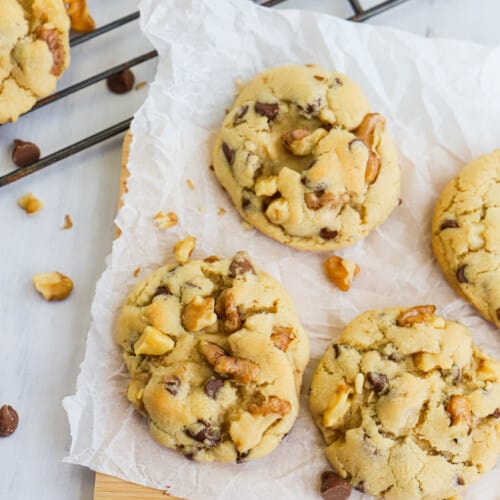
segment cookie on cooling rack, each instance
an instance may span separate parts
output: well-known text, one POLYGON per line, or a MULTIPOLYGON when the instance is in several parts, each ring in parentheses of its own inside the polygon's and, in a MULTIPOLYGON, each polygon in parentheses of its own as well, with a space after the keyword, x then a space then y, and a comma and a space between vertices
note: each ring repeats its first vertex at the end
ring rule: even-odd
POLYGON ((360 88, 345 75, 325 70, 316 65, 275 67, 259 74, 242 88, 224 121, 213 151, 213 163, 216 176, 228 193, 243 219, 265 234, 284 244, 303 250, 331 250, 347 246, 366 236, 368 232, 384 221, 397 205, 400 189, 400 172, 395 148, 385 126, 383 115, 370 112, 368 103, 360 88))
POLYGON ((489 357, 473 344, 469 331, 461 324, 435 316, 435 306, 426 305, 407 309, 391 308, 365 312, 348 324, 338 341, 329 348, 317 368, 311 386, 310 405, 313 416, 325 439, 327 457, 338 474, 349 481, 354 487, 378 497, 389 499, 439 499, 453 497, 494 466, 500 449, 500 363, 489 357))
POLYGON ((240 462, 258 458, 272 451, 290 430, 297 416, 299 405, 298 398, 302 376, 309 354, 308 339, 300 324, 291 300, 283 288, 271 277, 254 266, 246 253, 240 252, 231 259, 209 258, 203 261, 193 260, 181 265, 168 265, 158 270, 135 288, 128 297, 118 320, 118 337, 131 378, 127 397, 137 409, 148 418, 150 434, 162 445, 178 450, 188 457, 200 461, 240 462))
POLYGON ((19 116, 33 107, 37 100, 48 95, 54 91, 57 81, 69 64, 70 59, 69 46, 69 20, 63 0, 0 0, 0 38, 2 42, 0 46, 0 124, 17 120, 19 116))
POLYGON ((466 165, 455 179, 449 182, 442 193, 436 205, 432 225, 432 243, 435 256, 448 281, 457 292, 477 308, 484 317, 500 328, 500 149, 489 154, 482 156, 466 165))

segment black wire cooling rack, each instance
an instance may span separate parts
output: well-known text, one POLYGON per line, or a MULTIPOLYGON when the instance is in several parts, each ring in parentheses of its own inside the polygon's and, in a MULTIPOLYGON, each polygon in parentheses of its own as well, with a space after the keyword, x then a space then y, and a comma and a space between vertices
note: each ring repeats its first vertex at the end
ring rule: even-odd
MULTIPOLYGON (((130 125, 132 117, 118 123, 59 150, 27 166, 12 171, 0 177, 0 187, 7 185, 56 163, 64 159, 126 131, 130 125)), ((26 114, 33 112, 58 100, 68 96, 107 78, 158 56, 157 50, 153 50, 72 85, 38 101, 36 105, 26 114)), ((362 22, 402 3, 407 0, 386 0, 370 8, 364 8, 359 0, 347 0, 354 11, 354 15, 348 18, 350 21, 362 22)), ((134 12, 115 21, 97 28, 91 32, 78 35, 73 37, 69 43, 72 48, 80 44, 116 29, 139 18, 139 12, 134 12)), ((288 0, 252 0, 262 7, 272 7, 288 0)))

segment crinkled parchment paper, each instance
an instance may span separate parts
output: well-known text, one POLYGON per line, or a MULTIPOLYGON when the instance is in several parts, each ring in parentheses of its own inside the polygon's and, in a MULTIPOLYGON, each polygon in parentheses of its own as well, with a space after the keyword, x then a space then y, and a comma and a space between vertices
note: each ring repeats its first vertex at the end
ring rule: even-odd
MULTIPOLYGON (((305 395, 319 357, 347 322, 366 309, 432 303, 447 317, 460 320, 471 328, 475 341, 488 352, 500 358, 500 333, 450 290, 433 258, 430 246, 430 215, 439 192, 465 162, 500 146, 500 47, 493 49, 462 42, 425 39, 391 29, 352 24, 332 17, 299 11, 279 11, 256 7, 246 0, 142 0, 142 28, 160 54, 158 75, 132 125, 134 140, 131 152, 129 190, 116 221, 123 233, 114 246, 96 290, 86 354, 77 383, 77 394, 64 400, 71 427, 72 443, 67 462, 86 465, 92 469, 158 488, 169 488, 170 493, 193 500, 272 499, 318 499, 319 474, 326 466, 321 439, 310 416, 305 395), (301 319, 311 339, 312 355, 304 385, 301 415, 288 438, 268 457, 245 465, 197 464, 170 450, 160 447, 149 437, 145 423, 124 398, 128 379, 112 335, 116 313, 131 286, 172 256, 172 243, 188 234, 198 237, 194 258, 217 254, 229 256, 241 248, 250 252, 257 264, 281 280, 296 301, 301 319), (338 291, 324 278, 321 265, 325 255, 295 251, 242 226, 238 215, 209 169, 212 139, 233 99, 236 78, 245 81, 264 68, 287 63, 316 63, 348 74, 362 86, 374 109, 384 114, 398 146, 403 175, 402 203, 382 226, 358 244, 338 253, 357 262, 362 270, 348 294, 338 291), (153 224, 153 216, 160 210, 177 212, 180 223, 170 230, 158 230, 153 224), (132 274, 138 266, 142 271, 137 279, 132 274), (194 191, 185 182, 191 179, 194 191)), ((500 488, 499 466, 466 492, 466 499, 496 499, 500 488)))

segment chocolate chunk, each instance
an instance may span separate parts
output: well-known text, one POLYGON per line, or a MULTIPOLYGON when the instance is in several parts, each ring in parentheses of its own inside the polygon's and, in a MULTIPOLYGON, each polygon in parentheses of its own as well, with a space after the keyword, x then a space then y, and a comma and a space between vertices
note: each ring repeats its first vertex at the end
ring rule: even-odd
POLYGON ((456 272, 456 276, 457 280, 461 283, 468 283, 468 280, 466 276, 465 275, 465 271, 466 265, 463 265, 459 267, 456 272))
POLYGON ((500 408, 498 408, 490 415, 488 415, 494 418, 500 418, 500 408))
POLYGON ((122 71, 111 76, 107 78, 107 86, 110 91, 117 94, 123 94, 128 92, 132 90, 134 86, 135 81, 135 77, 133 73, 130 69, 126 69, 122 71))
POLYGON ((232 165, 234 161, 234 150, 232 150, 224 141, 222 144, 222 150, 225 157, 227 161, 230 165, 232 165))
POLYGON ((198 430, 193 430, 189 429, 185 430, 186 435, 210 448, 217 446, 220 442, 220 431, 204 421, 201 420, 197 422, 197 426, 198 430))
POLYGON ((268 120, 274 120, 277 116, 279 112, 279 103, 266 103, 256 102, 254 108, 256 113, 257 113, 268 118, 268 120))
POLYGON ((367 378, 373 389, 376 394, 379 394, 386 390, 388 386, 388 380, 386 375, 378 373, 372 372, 367 372, 367 378))
POLYGON ((248 105, 245 105, 241 107, 235 115, 234 120, 234 125, 240 124, 242 120, 248 111, 249 107, 248 105))
POLYGON ((41 155, 39 147, 35 144, 27 141, 23 141, 19 139, 15 139, 13 143, 14 145, 12 153, 12 159, 16 166, 21 167, 25 167, 39 160, 41 155))
POLYGON ((345 500, 351 495, 351 487, 348 482, 333 471, 324 471, 321 476, 321 494, 324 500, 345 500))
POLYGON ((222 388, 224 384, 223 380, 222 380, 218 378, 212 377, 205 383, 204 390, 205 394, 209 397, 213 399, 216 399, 218 391, 222 388))
POLYGON ((171 295, 171 293, 169 289, 165 286, 159 286, 155 291, 152 297, 153 298, 160 295, 171 295))
POLYGON ((165 388, 170 394, 174 395, 174 396, 178 394, 178 390, 181 382, 179 378, 180 377, 174 376, 166 379, 164 385, 165 388))
POLYGON ((240 453, 241 452, 237 452, 237 456, 236 461, 237 464, 243 463, 248 456, 250 452, 250 450, 248 450, 248 451, 240 453))
POLYGON ((252 274, 256 274, 252 264, 247 253, 245 252, 238 252, 235 256, 231 262, 229 266, 229 276, 233 278, 239 275, 246 274, 244 273, 251 272, 252 274))
POLYGON ((12 435, 15 431, 18 425, 19 420, 18 415, 15 409, 9 405, 3 405, 0 409, 0 437, 6 437, 12 435))
POLYGON ((391 353, 388 357, 389 360, 396 362, 403 361, 401 360, 405 357, 402 354, 396 351, 396 352, 391 353))
POLYGON ((448 228, 457 228, 459 227, 458 223, 454 220, 447 219, 449 220, 445 220, 440 226, 440 229, 441 231, 448 228))
POLYGON ((338 230, 332 230, 326 227, 325 227, 321 229, 319 233, 320 237, 326 240, 330 240, 336 238, 338 234, 338 230))

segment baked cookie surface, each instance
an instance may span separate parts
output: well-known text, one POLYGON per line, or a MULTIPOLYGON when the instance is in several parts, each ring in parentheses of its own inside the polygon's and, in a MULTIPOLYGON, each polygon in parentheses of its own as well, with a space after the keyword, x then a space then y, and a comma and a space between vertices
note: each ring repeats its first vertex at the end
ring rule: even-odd
POLYGON ((444 189, 436 205, 432 225, 432 243, 435 256, 447 279, 455 291, 475 306, 483 316, 500 328, 500 149, 483 156, 466 165, 458 175, 444 189))
POLYGON ((472 343, 469 331, 461 324, 434 315, 435 306, 417 306, 409 309, 391 308, 365 312, 346 326, 338 342, 329 348, 317 368, 311 385, 310 408, 327 444, 326 455, 337 473, 350 481, 354 487, 378 497, 389 499, 445 499, 457 494, 494 466, 500 449, 500 363, 490 358, 472 343))
POLYGON ((200 461, 239 462, 258 458, 272 451, 290 430, 298 414, 298 398, 302 376, 309 354, 308 339, 300 324, 290 298, 282 287, 270 276, 256 269, 245 252, 239 252, 231 259, 208 258, 204 261, 194 260, 182 265, 167 265, 136 286, 128 297, 119 317, 117 339, 123 349, 124 359, 131 376, 127 396, 137 410, 147 417, 151 434, 162 445, 179 450, 188 457, 200 461))
POLYGON ((367 233, 385 220, 398 203, 400 176, 396 150, 385 128, 385 120, 380 114, 370 113, 368 103, 360 88, 345 75, 325 70, 316 65, 275 67, 259 74, 240 90, 232 108, 226 116, 213 150, 213 163, 216 176, 228 193, 243 219, 265 234, 284 244, 303 250, 330 250, 347 246, 364 237, 367 233))
POLYGON ((19 116, 33 107, 37 100, 48 95, 54 91, 57 81, 69 64, 70 59, 69 46, 69 20, 62 0, 0 0, 0 61, 0 124, 17 120, 19 116))

